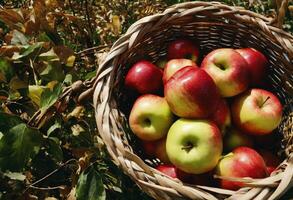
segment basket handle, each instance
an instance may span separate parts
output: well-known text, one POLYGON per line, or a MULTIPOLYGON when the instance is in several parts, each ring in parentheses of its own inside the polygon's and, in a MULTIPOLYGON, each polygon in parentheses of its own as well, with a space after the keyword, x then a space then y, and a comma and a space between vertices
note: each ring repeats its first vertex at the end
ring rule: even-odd
POLYGON ((284 23, 285 15, 288 8, 289 2, 289 0, 275 0, 276 6, 276 10, 277 14, 275 18, 273 19, 272 24, 277 27, 281 29, 282 29, 282 27, 284 23))

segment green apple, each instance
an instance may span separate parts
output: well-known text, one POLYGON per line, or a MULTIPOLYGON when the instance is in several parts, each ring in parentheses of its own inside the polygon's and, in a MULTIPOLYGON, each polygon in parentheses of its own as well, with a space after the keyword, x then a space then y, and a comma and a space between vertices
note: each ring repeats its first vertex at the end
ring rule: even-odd
POLYGON ((165 98, 156 95, 146 94, 147 95, 140 96, 135 102, 132 108, 129 119, 129 124, 132 131, 136 136, 143 140, 150 141, 157 140, 164 137, 167 133, 169 129, 173 122, 173 115, 165 98))
POLYGON ((174 123, 170 128, 167 137, 166 144, 166 148, 167 154, 171 163, 173 164, 179 169, 185 172, 193 174, 199 174, 207 172, 213 169, 217 164, 221 156, 222 152, 222 136, 220 131, 217 126, 213 122, 205 120, 199 120, 185 119, 181 118, 174 123))
POLYGON ((237 129, 233 127, 231 129, 230 128, 224 138, 224 149, 228 152, 232 151, 236 148, 241 146, 252 147, 253 147, 253 141, 251 137, 247 134, 243 133, 237 129))

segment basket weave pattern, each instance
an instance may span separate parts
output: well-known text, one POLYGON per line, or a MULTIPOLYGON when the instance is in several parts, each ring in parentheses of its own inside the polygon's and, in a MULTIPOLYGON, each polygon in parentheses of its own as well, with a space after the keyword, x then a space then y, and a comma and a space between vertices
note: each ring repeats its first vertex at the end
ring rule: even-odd
POLYGON ((188 2, 170 7, 162 13, 143 18, 132 25, 125 34, 115 43, 106 57, 104 62, 99 66, 94 86, 94 105, 97 125, 99 132, 105 143, 109 152, 115 163, 139 185, 143 191, 157 199, 198 199, 209 200, 226 198, 239 200, 250 199, 276 199, 293 185, 293 107, 292 103, 293 97, 293 36, 271 25, 271 20, 263 16, 241 8, 228 6, 215 2, 188 2), (170 41, 182 37, 196 38, 201 51, 204 55, 216 48, 231 47, 229 48, 253 47, 264 53, 269 59, 270 65, 267 80, 270 90, 277 94, 284 106, 283 120, 277 131, 282 135, 282 143, 286 158, 278 168, 271 176, 264 179, 245 179, 246 186, 238 191, 231 191, 213 187, 188 185, 164 175, 150 166, 155 166, 158 161, 154 160, 146 162, 138 156, 137 149, 133 150, 134 141, 130 135, 127 118, 131 106, 123 90, 123 81, 130 66, 136 61, 145 57, 154 62, 166 54, 166 46, 170 41))

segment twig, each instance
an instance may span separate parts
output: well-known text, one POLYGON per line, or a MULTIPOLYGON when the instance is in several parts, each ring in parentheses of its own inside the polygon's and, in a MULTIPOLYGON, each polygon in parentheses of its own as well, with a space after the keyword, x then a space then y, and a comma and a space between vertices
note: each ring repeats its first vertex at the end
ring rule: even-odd
POLYGON ((102 46, 98 46, 87 48, 76 53, 77 55, 80 54, 84 53, 88 51, 96 50, 100 50, 105 48, 109 46, 107 45, 100 45, 102 46))
POLYGON ((74 162, 79 162, 75 159, 71 159, 67 161, 66 162, 59 166, 60 167, 56 169, 51 172, 40 179, 31 184, 27 186, 26 190, 23 192, 26 192, 29 188, 33 188, 35 184, 36 186, 36 184, 41 182, 43 181, 58 171, 63 167, 70 163, 71 162, 76 161, 74 162))
POLYGON ((50 187, 45 188, 43 187, 29 186, 29 188, 40 190, 53 190, 60 189, 64 189, 64 186, 60 186, 50 187))

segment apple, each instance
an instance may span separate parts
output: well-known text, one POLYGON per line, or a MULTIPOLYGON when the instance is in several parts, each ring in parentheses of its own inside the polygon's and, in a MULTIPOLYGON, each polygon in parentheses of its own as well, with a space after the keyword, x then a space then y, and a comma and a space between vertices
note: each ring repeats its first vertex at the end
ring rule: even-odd
POLYGON ((197 62, 199 56, 199 52, 198 48, 191 40, 185 39, 177 39, 169 44, 167 52, 168 59, 172 59, 183 58, 190 59, 195 62, 197 62))
POLYGON ((174 59, 170 60, 166 63, 163 74, 163 83, 165 84, 171 76, 177 72, 179 70, 184 67, 189 66, 193 66, 197 67, 197 66, 192 60, 186 59, 174 59))
POLYGON ((157 66, 161 69, 164 69, 167 62, 168 62, 167 59, 163 58, 159 59, 155 64, 157 66))
MULTIPOLYGON (((223 157, 219 162, 216 169, 216 174, 220 176, 227 177, 241 178, 244 177, 259 178, 263 178, 267 176, 268 172, 266 168, 265 162, 261 156, 254 150, 248 147, 238 147, 228 154, 223 157)), ((220 182, 220 186, 225 189, 236 190, 245 185, 241 182, 237 181, 232 181, 221 179, 220 182)))
POLYGON ((172 124, 167 135, 166 145, 166 149, 170 162, 174 165, 179 169, 187 173, 195 174, 199 174, 207 172, 213 169, 217 164, 221 156, 222 152, 222 137, 220 131, 217 126, 213 122, 206 120, 201 120, 185 119, 181 118, 172 124))
POLYGON ((270 174, 278 167, 281 162, 281 160, 276 155, 269 151, 264 150, 260 150, 258 151, 263 158, 265 162, 269 175, 270 174))
POLYGON ((231 125, 231 118, 230 109, 226 100, 222 98, 219 102, 217 107, 215 111, 209 118, 211 121, 215 122, 221 131, 223 136, 224 135, 227 130, 231 125))
POLYGON ((254 135, 262 135, 271 133, 276 127, 280 124, 282 116, 282 106, 278 98, 272 93, 268 91, 261 89, 250 89, 236 98, 232 104, 231 108, 232 112, 232 118, 235 123, 243 132, 248 133, 254 135))
POLYGON ((146 94, 139 97, 135 102, 131 110, 129 118, 129 124, 132 131, 137 137, 143 140, 151 141, 153 140, 157 140, 164 137, 167 133, 169 129, 173 122, 173 115, 165 98, 155 95, 150 94, 146 94))
POLYGON ((149 93, 154 94, 158 93, 162 88, 163 86, 162 79, 163 71, 159 68, 150 62, 146 60, 141 60, 134 64, 130 69, 126 75, 125 80, 125 84, 126 88, 132 91, 136 92, 140 94, 145 94, 149 93))
POLYGON ((246 134, 233 127, 227 133, 224 138, 224 149, 228 152, 229 152, 240 146, 253 147, 253 139, 246 134))
POLYGON ((172 165, 168 165, 164 164, 162 165, 158 165, 156 168, 156 169, 164 174, 169 176, 173 178, 179 178, 177 172, 176 167, 172 165))
POLYGON ((188 66, 183 68, 178 71, 168 80, 164 86, 164 94, 167 101, 173 113, 180 117, 189 118, 204 118, 208 117, 211 113, 215 111, 217 107, 220 100, 220 96, 218 92, 215 84, 210 76, 202 69, 190 66, 188 66))
POLYGON ((263 85, 262 81, 263 81, 265 77, 266 71, 268 64, 268 59, 259 51, 253 48, 243 48, 241 49, 237 49, 236 51, 241 54, 242 57, 246 60, 248 64, 247 66, 249 71, 250 77, 250 84, 254 86, 263 85))
POLYGON ((157 171, 158 170, 166 175, 170 176, 170 177, 179 179, 185 182, 190 179, 192 175, 184 172, 175 167, 174 165, 170 164, 161 164, 156 167, 157 171))
POLYGON ((241 93, 247 88, 249 81, 249 73, 246 60, 236 51, 232 49, 226 48, 222 48, 213 51, 208 54, 204 59, 201 64, 201 68, 205 70, 214 80, 220 92, 223 97, 231 97, 241 93))

